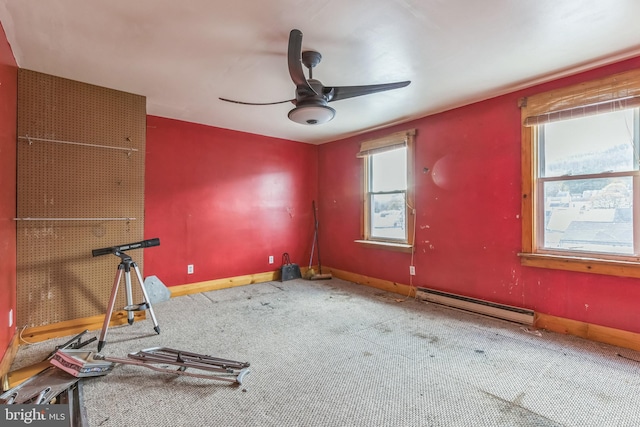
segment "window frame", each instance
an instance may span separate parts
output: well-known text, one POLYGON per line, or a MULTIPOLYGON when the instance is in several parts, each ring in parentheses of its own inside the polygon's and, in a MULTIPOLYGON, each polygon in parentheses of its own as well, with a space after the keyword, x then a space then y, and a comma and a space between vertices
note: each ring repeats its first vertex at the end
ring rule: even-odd
POLYGON ((357 157, 363 158, 362 191, 361 238, 355 241, 366 246, 404 252, 413 252, 415 226, 414 179, 414 145, 415 129, 398 132, 383 137, 362 142, 357 157), (406 174, 407 186, 405 190, 401 190, 405 195, 404 218, 406 234, 406 240, 376 237, 371 235, 371 200, 374 194, 387 194, 394 193, 398 191, 386 192, 376 192, 370 191, 371 183, 371 171, 372 155, 387 151, 393 150, 395 146, 397 148, 406 147, 406 174))
MULTIPOLYGON (((587 82, 557 89, 520 99, 521 117, 521 133, 522 201, 521 207, 522 225, 522 252, 518 254, 523 266, 584 272, 616 276, 640 278, 640 255, 622 256, 597 253, 587 253, 581 254, 549 250, 541 246, 543 220, 539 216, 543 190, 538 172, 541 165, 538 150, 538 125, 551 120, 567 118, 573 115, 584 116, 621 108, 636 108, 640 103, 640 70, 633 70, 587 82)), ((640 231, 640 203, 634 203, 633 211, 635 235, 640 231)), ((636 172, 633 176, 635 188, 640 190, 640 175, 636 172)))

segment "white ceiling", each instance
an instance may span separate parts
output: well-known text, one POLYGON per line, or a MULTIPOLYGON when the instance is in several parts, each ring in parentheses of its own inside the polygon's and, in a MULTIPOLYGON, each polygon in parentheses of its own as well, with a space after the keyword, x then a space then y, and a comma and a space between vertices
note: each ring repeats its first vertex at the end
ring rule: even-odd
POLYGON ((322 143, 394 123, 398 123, 490 97, 578 71, 640 54, 640 0, 627 0, 224 0, 0 0, 0 18, 19 67, 146 96, 148 114, 310 143, 322 143), (294 105, 250 106, 225 103, 219 97, 256 102, 270 102, 295 98, 295 87, 288 74, 286 57, 289 32, 295 27, 303 31, 303 50, 317 50, 324 56, 313 75, 327 86, 364 85, 411 79, 412 83, 405 88, 330 103, 337 113, 332 122, 311 127, 288 121, 287 114, 294 105))

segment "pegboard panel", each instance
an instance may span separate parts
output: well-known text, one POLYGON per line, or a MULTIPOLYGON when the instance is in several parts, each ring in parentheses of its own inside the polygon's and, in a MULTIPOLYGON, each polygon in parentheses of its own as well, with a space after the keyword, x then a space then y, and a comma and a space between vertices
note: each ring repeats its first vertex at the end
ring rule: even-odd
MULTIPOLYGON (((92 257, 91 250, 144 240, 144 183, 146 124, 146 97, 87 84, 27 70, 20 69, 18 75, 17 184, 17 327, 35 327, 105 313, 120 259, 112 255, 92 257)), ((143 301, 136 276, 131 272, 135 303, 143 301)), ((127 252, 143 271, 143 249, 127 252)), ((120 309, 126 305, 123 279, 115 309, 120 309)))

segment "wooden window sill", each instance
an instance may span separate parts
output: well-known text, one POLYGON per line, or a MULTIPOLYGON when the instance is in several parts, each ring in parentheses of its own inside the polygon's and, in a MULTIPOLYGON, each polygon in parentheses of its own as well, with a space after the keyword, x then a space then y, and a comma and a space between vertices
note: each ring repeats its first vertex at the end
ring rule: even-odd
POLYGON ((595 258, 538 253, 519 253, 518 255, 521 259, 521 265, 531 267, 565 270, 615 276, 640 278, 640 262, 616 260, 610 260, 595 258))
POLYGON ((413 252, 413 247, 411 244, 399 243, 388 242, 367 240, 355 240, 355 242, 367 247, 386 250, 396 251, 409 253, 413 252))

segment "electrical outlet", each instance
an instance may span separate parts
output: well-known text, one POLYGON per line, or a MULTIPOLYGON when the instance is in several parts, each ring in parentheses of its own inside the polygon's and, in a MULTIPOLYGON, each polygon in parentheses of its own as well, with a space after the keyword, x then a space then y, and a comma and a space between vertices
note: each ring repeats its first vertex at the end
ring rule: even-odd
POLYGON ((415 271, 415 266, 411 265, 410 267, 409 265, 409 271, 412 276, 416 274, 415 271))
POLYGON ((273 264, 274 262, 274 256, 272 255, 268 257, 269 261, 269 264, 273 264))
POLYGON ((194 266, 193 264, 189 264, 187 267, 187 273, 189 274, 193 274, 194 272, 194 266))
POLYGON ((9 321, 8 325, 10 328, 13 324, 13 309, 10 309, 9 314, 9 321))

